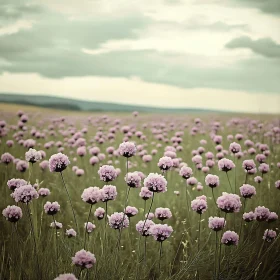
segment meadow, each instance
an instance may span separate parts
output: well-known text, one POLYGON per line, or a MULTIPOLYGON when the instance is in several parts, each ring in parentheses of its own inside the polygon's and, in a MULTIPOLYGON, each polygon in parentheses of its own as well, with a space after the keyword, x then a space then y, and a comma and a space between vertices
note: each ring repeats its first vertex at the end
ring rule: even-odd
POLYGON ((0 220, 0 279, 57 280, 92 279, 98 280, 115 279, 165 279, 176 280, 183 279, 264 280, 280 279, 280 242, 279 238, 280 188, 280 116, 268 116, 213 114, 172 115, 140 113, 99 113, 61 111, 14 105, 1 105, 0 122, 0 182, 1 186, 0 207, 3 214, 0 220))

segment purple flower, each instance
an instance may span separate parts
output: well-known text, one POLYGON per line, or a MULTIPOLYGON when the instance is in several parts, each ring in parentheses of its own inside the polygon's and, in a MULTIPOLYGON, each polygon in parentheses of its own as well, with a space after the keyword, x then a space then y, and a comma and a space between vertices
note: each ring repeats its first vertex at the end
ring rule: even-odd
POLYGON ((201 195, 203 196, 195 197, 197 198, 191 201, 191 206, 192 210, 198 213, 199 214, 200 214, 204 213, 207 209, 207 200, 205 195, 201 195))
POLYGON ((54 202, 52 203, 48 201, 48 202, 45 203, 44 207, 45 213, 47 213, 49 215, 55 215, 59 210, 60 212, 60 204, 59 206, 58 202, 54 202))
POLYGON ((102 208, 100 207, 96 209, 94 213, 94 216, 97 217, 98 221, 99 220, 103 219, 105 214, 105 210, 102 208))
POLYGON ((100 189, 100 199, 101 201, 106 202, 110 200, 115 200, 117 195, 117 191, 115 186, 111 185, 104 185, 102 189, 100 189))
POLYGON ((99 162, 99 158, 96 156, 92 156, 89 161, 90 164, 94 166, 96 164, 99 162))
POLYGON ((255 216, 254 212, 250 211, 251 212, 245 213, 243 215, 243 220, 247 222, 250 222, 255 220, 255 216))
POLYGON ((61 172, 66 169, 66 168, 70 163, 69 159, 68 158, 65 154, 59 153, 51 156, 49 160, 49 168, 51 172, 61 172))
POLYGON ((83 175, 85 174, 83 173, 85 173, 83 169, 79 169, 79 167, 75 172, 75 174, 79 177, 83 175))
POLYGON ((93 223, 89 222, 85 223, 84 222, 84 226, 86 229, 87 233, 89 233, 93 232, 93 231, 96 227, 93 223))
POLYGON ((225 227, 226 223, 225 219, 224 218, 216 217, 211 217, 213 216, 209 217, 208 223, 208 227, 213 230, 215 231, 219 231, 223 229, 225 227))
POLYGON ((277 234, 274 230, 268 229, 266 229, 264 233, 263 240, 268 241, 266 242, 271 242, 276 238, 277 234))
POLYGON ((267 208, 263 206, 259 206, 255 208, 255 217, 257 221, 266 221, 268 218, 270 214, 270 210, 267 208))
POLYGON ((18 220, 22 218, 22 211, 20 207, 14 205, 10 206, 10 205, 6 207, 2 212, 3 215, 6 219, 7 220, 14 223, 18 221, 18 220))
POLYGON ((119 145, 119 153, 120 155, 128 158, 133 156, 133 154, 134 156, 137 150, 136 145, 132 142, 124 142, 119 145))
POLYGON ((146 222, 141 220, 142 221, 139 221, 136 225, 136 229, 141 235, 146 237, 151 235, 149 231, 150 227, 154 225, 154 222, 151 220, 147 219, 146 222))
POLYGON ((280 189, 280 180, 279 180, 275 182, 275 187, 278 189, 280 189))
POLYGON ((218 207, 224 212, 228 213, 239 212, 242 205, 239 196, 235 194, 231 194, 224 192, 223 191, 222 196, 218 197, 217 202, 218 207))
POLYGON ((81 157, 85 156, 86 154, 86 147, 85 146, 81 146, 77 148, 77 155, 81 157))
POLYGON ((32 185, 24 185, 15 189, 14 193, 13 193, 10 195, 14 198, 16 202, 28 203, 32 201, 32 199, 37 199, 39 196, 37 192, 32 185))
POLYGON ((142 199, 147 200, 152 197, 153 193, 154 192, 152 192, 146 187, 142 187, 140 192, 139 195, 142 199))
POLYGON ((40 165, 41 170, 46 170, 48 168, 49 164, 48 160, 43 160, 45 161, 40 162, 39 167, 40 165))
POLYGON ((127 228, 129 225, 129 220, 127 215, 126 215, 122 212, 116 212, 109 216, 109 226, 114 229, 120 229, 127 228))
POLYGON ((156 241, 162 242, 168 238, 171 234, 173 232, 173 228, 172 227, 167 225, 168 224, 153 224, 155 225, 151 225, 148 231, 149 233, 149 235, 153 236, 156 241))
POLYGON ((227 172, 233 169, 234 167, 235 169, 235 165, 231 160, 224 158, 223 158, 219 160, 218 163, 219 170, 222 171, 227 172))
POLYGON ((260 184, 262 181, 263 180, 262 177, 258 176, 257 175, 254 179, 255 182, 260 184))
POLYGON ((41 160, 42 158, 41 153, 38 151, 32 148, 30 148, 28 152, 25 153, 25 158, 27 162, 35 163, 41 160))
POLYGON ((134 216, 138 213, 138 209, 136 207, 128 206, 127 206, 125 210, 125 213, 129 218, 134 216))
POLYGON ((269 165, 265 163, 261 163, 258 169, 262 174, 265 174, 269 172, 269 165))
POLYGON ((173 161, 171 157, 165 156, 161 158, 160 157, 158 164, 157 164, 160 169, 161 170, 166 171, 170 169, 173 165, 173 161))
POLYGON ((38 191, 39 196, 45 197, 49 195, 50 195, 51 192, 50 191, 48 188, 40 188, 38 191))
POLYGON ((219 181, 219 177, 216 175, 209 174, 205 177, 205 181, 206 185, 212 188, 219 186, 220 182, 219 181))
POLYGON ((170 219, 172 216, 172 214, 169 208, 156 208, 155 211, 155 217, 160 220, 170 219))
POLYGON ((239 237, 237 233, 233 231, 228 231, 224 232, 224 233, 222 237, 221 242, 222 243, 228 246, 233 245, 238 245, 239 237))
POLYGON ((27 185, 27 182, 23 179, 17 179, 13 178, 13 179, 8 180, 7 185, 9 189, 13 191, 17 188, 24 185, 27 185))
POLYGON ((20 160, 16 163, 16 169, 21 172, 25 172, 28 168, 28 163, 26 161, 20 160))
POLYGON ((58 229, 62 229, 63 226, 62 223, 55 221, 51 223, 50 226, 50 227, 58 229))
POLYGON ((199 155, 195 155, 192 159, 192 161, 195 165, 203 163, 202 162, 202 157, 199 155))
POLYGON ((66 234, 68 238, 75 237, 76 237, 77 234, 75 230, 74 229, 70 229, 65 231, 67 232, 64 234, 66 234))
POLYGON ((76 253, 74 257, 72 257, 72 263, 77 266, 88 269, 92 267, 96 262, 96 260, 95 255, 90 252, 83 249, 77 252, 76 253))
POLYGON ((192 186, 196 185, 198 182, 196 178, 195 177, 191 177, 186 180, 187 185, 192 186))
POLYGON ((254 195, 256 195, 256 191, 255 187, 248 184, 243 184, 240 188, 240 193, 242 197, 246 198, 250 198, 254 195))
POLYGON ((155 173, 150 173, 144 180, 144 186, 148 188, 150 191, 155 192, 166 192, 167 190, 167 183, 166 179, 162 175, 155 173))
POLYGON ((1 162, 7 165, 12 162, 13 162, 14 158, 10 153, 5 153, 1 155, 1 162))
POLYGON ((245 172, 248 172, 248 174, 250 170, 254 170, 256 167, 256 166, 253 160, 244 160, 242 164, 243 169, 244 167, 245 172))
POLYGON ((241 147, 240 144, 239 144, 235 142, 234 142, 230 144, 229 149, 233 154, 235 154, 241 151, 241 147))
POLYGON ((257 154, 255 158, 255 160, 259 162, 260 163, 264 163, 266 159, 266 156, 263 154, 257 154))
POLYGON ((75 276, 75 275, 71 273, 72 274, 68 273, 70 274, 66 273, 68 274, 61 274, 56 278, 53 280, 78 280, 75 276))
POLYGON ((134 188, 139 188, 141 185, 141 178, 138 172, 136 171, 132 173, 132 172, 127 173, 126 177, 125 175, 125 180, 128 186, 134 188))
POLYGON ((117 172, 115 168, 111 165, 104 165, 99 168, 98 173, 100 177, 100 181, 101 180, 105 182, 108 182, 112 181, 117 178, 117 172))
POLYGON ((87 203, 92 204, 92 205, 96 203, 100 200, 100 189, 97 187, 91 187, 84 189, 84 190, 81 196, 82 200, 86 202, 87 203))
POLYGON ((268 222, 273 222, 277 220, 278 220, 278 215, 274 212, 270 212, 269 217, 267 219, 268 222))
POLYGON ((154 217, 155 216, 154 213, 150 212, 150 213, 145 214, 145 218, 149 220, 152 220, 154 217))
POLYGON ((192 169, 191 168, 186 166, 182 166, 180 170, 180 174, 179 172, 180 176, 181 176, 185 179, 187 179, 191 177, 193 173, 192 169))

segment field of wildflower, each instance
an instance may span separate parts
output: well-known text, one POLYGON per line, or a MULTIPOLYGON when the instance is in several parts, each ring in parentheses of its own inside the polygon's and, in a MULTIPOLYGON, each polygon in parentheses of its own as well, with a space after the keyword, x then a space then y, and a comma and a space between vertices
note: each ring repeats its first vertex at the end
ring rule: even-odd
POLYGON ((14 108, 0 113, 0 171, 1 185, 0 208, 3 215, 0 221, 0 280, 24 279, 29 280, 121 279, 150 280, 208 279, 225 280, 280 279, 280 245, 278 216, 280 209, 280 119, 274 116, 202 115, 159 115, 133 112, 129 114, 76 113, 25 108, 18 110, 14 108))

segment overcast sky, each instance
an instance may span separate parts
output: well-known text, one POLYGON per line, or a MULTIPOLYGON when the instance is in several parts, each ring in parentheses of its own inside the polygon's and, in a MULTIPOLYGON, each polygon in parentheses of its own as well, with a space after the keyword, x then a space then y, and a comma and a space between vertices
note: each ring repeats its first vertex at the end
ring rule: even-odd
POLYGON ((195 107, 253 112, 267 112, 280 113, 280 0, 103 0, 38 0, 34 1, 14 0, 0 0, 0 92, 39 94, 45 94, 92 100, 169 107, 195 107))

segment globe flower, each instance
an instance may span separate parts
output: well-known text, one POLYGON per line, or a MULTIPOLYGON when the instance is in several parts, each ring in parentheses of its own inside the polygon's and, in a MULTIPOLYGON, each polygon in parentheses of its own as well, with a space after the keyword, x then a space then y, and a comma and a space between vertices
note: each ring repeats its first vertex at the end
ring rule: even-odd
POLYGON ((138 172, 136 171, 132 173, 132 172, 127 173, 126 177, 125 175, 125 180, 128 186, 134 188, 139 188, 141 185, 141 178, 138 172))
POLYGON ((58 202, 54 202, 52 203, 48 201, 48 202, 45 203, 44 207, 45 213, 47 213, 49 215, 54 215, 58 212, 60 211, 60 204, 59 206, 58 202))
POLYGON ((3 215, 6 219, 7 220, 14 223, 21 219, 23 215, 22 212, 21 208, 17 206, 14 205, 10 206, 10 205, 6 207, 2 212, 3 215))
POLYGON ((129 218, 134 216, 138 213, 138 209, 136 207, 128 206, 127 206, 125 210, 125 213, 129 218))
POLYGON ((190 177, 190 178, 186 180, 187 185, 192 186, 196 185, 198 182, 196 178, 194 177, 190 177))
POLYGON ((167 225, 168 224, 153 224, 155 225, 151 225, 148 231, 149 233, 149 235, 153 236, 153 238, 157 241, 162 242, 168 238, 172 234, 173 230, 173 228, 172 227, 167 225))
POLYGON ((152 192, 146 187, 142 187, 140 192, 139 195, 142 199, 147 200, 152 197, 153 193, 154 192, 152 192))
POLYGON ((75 237, 76 237, 77 233, 76 232, 74 229, 70 229, 65 231, 67 232, 65 233, 68 238, 75 237))
POLYGON ((136 229, 141 235, 146 237, 151 235, 151 233, 149 231, 150 227, 154 225, 155 223, 151 220, 147 219, 146 221, 142 221, 142 220, 137 223, 136 225, 136 229))
POLYGON ((193 173, 193 172, 191 168, 186 166, 182 166, 179 173, 180 175, 181 176, 185 179, 187 179, 191 177, 193 173))
POLYGON ((219 186, 220 182, 219 181, 219 177, 216 175, 209 174, 205 177, 205 181, 206 185, 212 188, 219 186))
POLYGON ((102 208, 100 207, 96 209, 94 213, 94 216, 97 217, 98 221, 99 220, 103 219, 105 214, 105 210, 102 208))
POLYGON ((243 215, 243 220, 247 222, 250 222, 255 220, 255 213, 251 211, 247 213, 245 213, 243 215))
POLYGON ((13 178, 13 179, 8 180, 7 185, 10 190, 13 191, 17 188, 24 185, 27 185, 27 182, 23 179, 17 179, 13 178))
POLYGON ((40 152, 32 148, 30 148, 28 152, 25 153, 25 158, 27 162, 35 163, 41 160, 42 158, 42 156, 40 152))
POLYGON ((48 196, 48 194, 49 196, 51 192, 50 191, 48 188, 40 188, 38 191, 38 195, 44 197, 48 196))
POLYGON ((81 197, 83 201, 92 205, 96 203, 100 200, 100 189, 97 187, 91 187, 84 189, 84 190, 81 196, 81 197))
POLYGON ((128 227, 129 225, 129 220, 127 215, 122 212, 116 212, 109 216, 109 226, 114 229, 123 229, 128 227))
POLYGON ((239 239, 239 237, 237 233, 233 231, 227 231, 225 232, 224 233, 222 237, 221 242, 221 243, 227 245, 227 246, 234 245, 238 245, 239 239))
POLYGON ((266 221, 268 218, 270 214, 270 210, 267 208, 263 206, 259 206, 255 208, 255 212, 254 212, 256 220, 259 221, 266 221))
POLYGON ((173 161, 171 157, 165 156, 161 158, 160 157, 158 164, 157 164, 160 169, 161 170, 166 171, 170 169, 173 165, 173 161))
POLYGON ((262 174, 265 174, 269 172, 269 165, 265 163, 261 163, 258 169, 262 174))
POLYGON ((110 200, 115 200, 117 195, 117 191, 115 186, 111 185, 106 185, 101 189, 100 190, 100 200, 104 202, 106 202, 110 200))
POLYGON ((222 171, 227 172, 233 169, 234 167, 235 169, 235 165, 231 160, 224 158, 223 158, 219 160, 218 163, 219 170, 222 171))
POLYGON ((276 238, 277 234, 274 230, 268 229, 266 229, 264 233, 263 240, 265 240, 267 242, 271 242, 276 238))
POLYGON ((16 163, 16 170, 18 170, 20 172, 25 172, 28 168, 28 163, 26 161, 20 160, 16 163))
POLYGON ((208 227, 213 230, 215 231, 219 231, 223 229, 224 228, 226 224, 226 220, 224 218, 216 217, 211 217, 213 216, 209 217, 208 223, 208 227))
POLYGON ((1 162, 7 165, 12 162, 13 162, 14 158, 10 153, 5 153, 1 155, 1 162))
POLYGON ((239 196, 235 194, 231 194, 224 192, 223 191, 222 196, 218 197, 217 202, 217 206, 224 212, 228 213, 239 212, 242 205, 239 196))
POLYGON ((235 154, 241 151, 241 147, 240 144, 239 144, 235 142, 234 142, 230 144, 229 149, 233 154, 235 154))
POLYGON ((24 185, 15 189, 15 191, 10 195, 14 198, 16 202, 28 203, 32 201, 33 199, 37 199, 39 196, 37 192, 33 187, 34 186, 28 185, 24 185))
POLYGON ((66 168, 70 163, 69 159, 68 158, 65 154, 59 153, 51 156, 49 160, 49 168, 51 172, 61 172, 66 169, 66 168))
POLYGON ((117 174, 116 170, 113 166, 109 165, 104 165, 99 168, 98 173, 100 177, 100 181, 101 180, 105 182, 109 182, 112 181, 117 178, 117 174))
POLYGON ((244 160, 242 164, 243 169, 244 167, 245 172, 250 173, 249 171, 253 170, 257 167, 256 166, 253 160, 244 160))
POLYGON ((84 269, 84 268, 88 269, 92 267, 96 262, 96 260, 95 255, 90 252, 83 249, 77 252, 76 253, 74 257, 72 257, 72 263, 75 265, 80 267, 84 269))
POLYGON ((256 195, 256 191, 255 187, 248 184, 243 184, 240 188, 240 193, 242 197, 246 198, 250 198, 254 195, 256 195))
POLYGON ((202 195, 203 196, 195 197, 197 198, 191 201, 191 206, 192 210, 198 213, 199 214, 200 214, 204 213, 207 209, 207 201, 206 196, 202 195))
POLYGON ((119 145, 119 153, 120 155, 128 158, 131 157, 136 154, 137 149, 135 144, 132 142, 124 142, 119 145))
POLYGON ((162 221, 166 219, 170 219, 172 216, 172 214, 169 208, 156 208, 155 211, 155 217, 160 220, 162 221))
POLYGON ((155 192, 166 192, 167 190, 167 183, 166 179, 162 175, 155 173, 150 173, 144 180, 144 186, 148 188, 150 191, 155 192))

